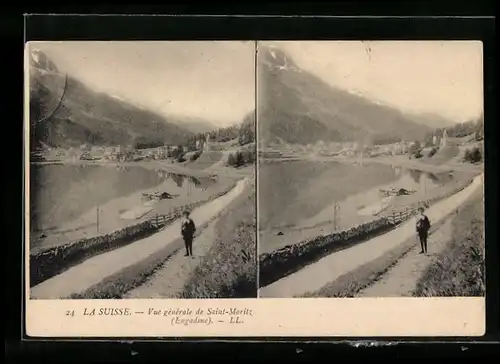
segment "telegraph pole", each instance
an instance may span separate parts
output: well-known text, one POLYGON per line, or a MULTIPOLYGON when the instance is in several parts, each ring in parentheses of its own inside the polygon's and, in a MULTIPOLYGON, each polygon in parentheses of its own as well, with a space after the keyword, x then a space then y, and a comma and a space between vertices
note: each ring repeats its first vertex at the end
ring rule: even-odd
POLYGON ((97 214, 97 232, 99 232, 99 204, 97 207, 97 212, 96 210, 97 214))
POLYGON ((337 201, 334 201, 334 209, 333 213, 334 213, 333 219, 334 227, 334 232, 337 231, 337 220, 338 216, 337 211, 339 208, 337 201))

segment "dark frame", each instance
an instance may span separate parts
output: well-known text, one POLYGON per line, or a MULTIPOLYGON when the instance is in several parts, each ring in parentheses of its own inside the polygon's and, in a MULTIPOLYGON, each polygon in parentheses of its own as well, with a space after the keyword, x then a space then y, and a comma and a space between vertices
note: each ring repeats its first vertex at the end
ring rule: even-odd
MULTIPOLYGON (((247 341, 255 343, 263 340, 286 343, 278 347, 265 344, 256 351, 252 343, 242 344, 240 351, 230 353, 236 358, 241 354, 246 358, 268 356, 275 350, 281 350, 284 355, 308 357, 311 343, 323 343, 325 348, 334 342, 339 350, 354 356, 366 354, 369 347, 385 348, 384 354, 402 349, 416 357, 433 352, 438 346, 442 353, 468 355, 484 350, 487 344, 498 340, 499 328, 498 262, 497 227, 495 223, 496 207, 493 200, 497 198, 497 153, 494 139, 496 114, 495 91, 496 70, 495 23, 492 17, 361 17, 349 16, 345 17, 313 16, 297 17, 263 16, 170 16, 166 18, 159 16, 63 16, 31 15, 26 17, 25 40, 232 40, 314 40, 383 39, 387 40, 406 39, 430 40, 434 39, 483 40, 484 60, 485 122, 485 166, 487 178, 485 182, 486 258, 487 282, 487 332, 484 337, 469 339, 451 337, 435 339, 431 338, 375 338, 306 338, 219 338, 183 338, 184 344, 179 344, 180 338, 157 338, 163 341, 170 341, 164 347, 170 351, 175 344, 176 354, 185 355, 195 346, 201 354, 210 355, 221 350, 222 342, 247 341)), ((105 343, 109 338, 92 338, 91 350, 79 339, 68 340, 59 338, 44 339, 26 338, 24 331, 24 301, 22 301, 21 316, 23 322, 21 332, 22 344, 17 347, 32 355, 37 352, 52 356, 57 351, 63 358, 66 352, 71 357, 85 358, 100 353, 102 359, 130 358, 145 351, 155 340, 148 338, 119 338, 120 342, 105 343), (58 348, 54 341, 63 341, 58 348)), ((24 293, 24 280, 20 286, 24 293)), ((21 253, 16 251, 16 259, 21 253)), ((157 345, 155 351, 160 354, 157 345)))

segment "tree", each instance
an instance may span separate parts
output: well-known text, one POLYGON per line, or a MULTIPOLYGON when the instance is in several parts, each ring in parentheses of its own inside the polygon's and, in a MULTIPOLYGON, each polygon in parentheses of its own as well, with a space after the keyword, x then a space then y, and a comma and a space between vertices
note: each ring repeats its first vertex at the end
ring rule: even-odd
POLYGON ((170 157, 174 158, 175 159, 180 160, 184 153, 184 148, 180 145, 174 149, 170 150, 170 157))
POLYGON ((255 162, 255 150, 251 149, 253 150, 247 150, 243 152, 243 156, 244 164, 251 164, 255 162))
POLYGON ((376 145, 385 145, 397 143, 402 141, 401 137, 396 135, 392 135, 388 134, 388 135, 379 133, 381 134, 376 134, 373 138, 373 144, 376 145))
POLYGON ((201 153, 201 151, 197 151, 193 153, 190 157, 190 161, 194 161, 198 159, 200 157, 201 153))
POLYGON ((478 120, 476 124, 476 140, 479 141, 484 139, 484 118, 481 116, 478 120))
POLYGON ((228 158, 227 163, 229 166, 233 166, 234 168, 236 161, 235 157, 232 153, 228 155, 228 158))
POLYGON ((236 162, 235 160, 236 167, 239 167, 244 165, 245 163, 244 157, 242 153, 243 152, 237 151, 236 154, 236 162))
POLYGON ((410 146, 409 151, 410 154, 414 154, 421 150, 421 145, 419 141, 416 141, 410 146))
POLYGON ((438 150, 438 148, 437 147, 433 147, 429 152, 428 154, 428 158, 430 158, 436 154, 438 150))
POLYGON ((464 159, 466 162, 473 163, 477 163, 481 162, 483 158, 481 150, 477 147, 476 147, 471 150, 467 149, 465 152, 464 159))

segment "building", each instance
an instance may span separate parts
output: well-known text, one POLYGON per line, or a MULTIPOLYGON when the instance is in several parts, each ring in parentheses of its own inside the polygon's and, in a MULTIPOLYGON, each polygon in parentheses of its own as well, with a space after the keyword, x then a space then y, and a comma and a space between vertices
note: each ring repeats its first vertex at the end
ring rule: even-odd
POLYGON ((96 153, 104 153, 105 151, 105 147, 101 146, 92 146, 91 148, 91 152, 96 153))
POLYGON ((203 149, 206 151, 210 151, 211 147, 210 142, 210 135, 211 134, 207 133, 205 139, 205 141, 203 145, 203 149))
POLYGON ((205 144, 203 140, 198 140, 200 139, 196 140, 195 147, 198 150, 204 149, 204 146, 205 144))
POLYGON ((169 147, 170 146, 161 146, 157 148, 156 148, 154 156, 155 159, 164 159, 168 157, 169 147))
POLYGON ((448 130, 444 129, 441 140, 440 146, 443 147, 447 146, 448 144, 448 138, 447 131, 448 130))

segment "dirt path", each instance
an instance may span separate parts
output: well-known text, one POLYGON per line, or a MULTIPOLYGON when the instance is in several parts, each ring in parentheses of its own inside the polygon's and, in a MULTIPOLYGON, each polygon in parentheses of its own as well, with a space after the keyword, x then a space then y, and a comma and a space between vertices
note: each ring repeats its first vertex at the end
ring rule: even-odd
POLYGON ((127 293, 123 298, 130 299, 155 298, 178 298, 183 291, 184 285, 190 277, 194 270, 200 263, 205 255, 207 254, 214 242, 215 236, 215 228, 216 220, 211 222, 193 242, 193 257, 184 257, 185 252, 184 248, 176 252, 162 267, 157 270, 149 280, 140 286, 127 293))
POLYGON ((225 151, 221 151, 222 154, 220 159, 216 162, 205 169, 207 171, 215 171, 222 167, 226 167, 225 166, 228 156, 231 152, 232 151, 223 150, 225 151))
POLYGON ((421 249, 420 244, 416 241, 416 246, 401 258, 395 266, 385 273, 382 278, 369 287, 359 292, 355 297, 394 297, 411 296, 416 288, 419 279, 430 265, 436 261, 437 257, 445 248, 451 237, 452 231, 452 218, 449 218, 439 229, 429 236, 428 245, 428 255, 419 254, 421 249))
MULTIPOLYGON (((80 293, 125 268, 141 261, 178 239, 180 228, 180 220, 177 220, 163 230, 149 237, 110 252, 93 257, 74 267, 31 288, 30 297, 32 298, 57 299, 80 293)), ((236 186, 226 194, 197 208, 192 211, 192 217, 199 227, 206 224, 242 192, 247 181, 244 179, 237 182, 236 186)))
MULTIPOLYGON (((412 220, 387 233, 350 248, 332 254, 312 264, 297 272, 283 278, 267 286, 260 288, 259 293, 260 297, 293 297, 317 290, 336 279, 341 275, 352 271, 360 266, 377 258, 415 236, 414 220, 412 220)), ((470 197, 475 191, 483 186, 483 175, 474 178, 474 182, 463 190, 448 198, 438 202, 429 208, 426 213, 434 224, 448 216, 470 197)))

